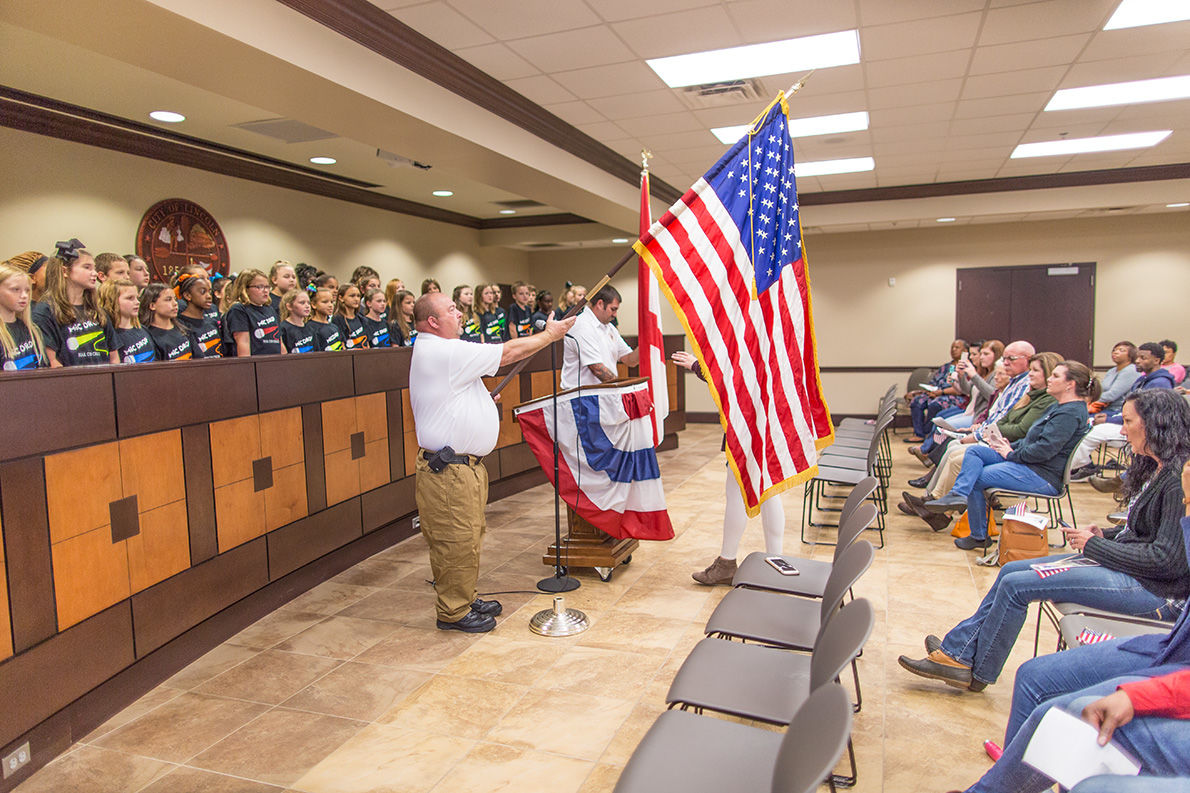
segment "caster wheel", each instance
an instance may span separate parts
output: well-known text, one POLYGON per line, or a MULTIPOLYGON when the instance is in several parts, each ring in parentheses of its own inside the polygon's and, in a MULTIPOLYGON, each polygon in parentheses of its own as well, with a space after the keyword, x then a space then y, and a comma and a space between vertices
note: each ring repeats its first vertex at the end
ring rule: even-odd
POLYGON ((595 567, 594 569, 602 582, 608 582, 611 580, 614 568, 604 567, 595 567))
POLYGON ((620 563, 625 566, 631 563, 633 557, 631 554, 624 558, 624 560, 620 563))

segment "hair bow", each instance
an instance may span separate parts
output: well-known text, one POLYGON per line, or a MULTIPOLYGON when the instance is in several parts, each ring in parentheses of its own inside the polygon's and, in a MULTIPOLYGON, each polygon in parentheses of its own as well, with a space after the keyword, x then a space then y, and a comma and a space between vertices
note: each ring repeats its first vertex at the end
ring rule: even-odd
POLYGON ((85 248, 84 244, 76 238, 73 238, 68 241, 59 241, 55 243, 58 257, 69 263, 77 259, 79 250, 85 248))

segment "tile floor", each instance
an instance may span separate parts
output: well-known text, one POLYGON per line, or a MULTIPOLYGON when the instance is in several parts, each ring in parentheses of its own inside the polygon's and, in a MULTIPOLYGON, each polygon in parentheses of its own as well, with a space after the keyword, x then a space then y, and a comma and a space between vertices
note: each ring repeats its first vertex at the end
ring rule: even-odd
MULTIPOLYGON (((644 544, 607 584, 587 570, 566 604, 585 610, 593 626, 580 636, 549 640, 528 631, 530 617, 551 602, 547 595, 500 594, 506 610, 496 631, 478 638, 435 630, 426 551, 420 537, 390 548, 308 592, 219 646, 116 716, 18 788, 19 793, 261 793, 290 790, 306 793, 495 793, 592 793, 611 790, 641 736, 664 708, 664 692, 726 588, 706 589, 691 582, 690 573, 712 561, 719 548, 724 473, 717 427, 696 424, 682 433, 680 449, 660 455, 676 540, 644 544)), ((898 653, 920 654, 923 634, 942 631, 971 612, 996 574, 923 524, 892 510, 885 548, 855 591, 877 606, 877 627, 860 661, 865 705, 853 728, 860 770, 858 790, 915 793, 966 786, 989 766, 981 741, 1002 736, 1016 666, 1032 654, 1032 625, 1019 640, 1002 683, 975 695, 910 676, 895 664, 898 653)), ((530 590, 546 572, 539 558, 553 527, 552 492, 545 485, 490 505, 480 591, 530 590)), ((783 495, 788 525, 786 553, 823 557, 831 550, 798 542, 801 487, 783 495)), ((1101 520, 1113 503, 1086 485, 1075 486, 1079 523, 1101 520)), ((896 437, 893 495, 922 470, 896 437)), ((760 548, 759 526, 745 536, 742 554, 760 548)))

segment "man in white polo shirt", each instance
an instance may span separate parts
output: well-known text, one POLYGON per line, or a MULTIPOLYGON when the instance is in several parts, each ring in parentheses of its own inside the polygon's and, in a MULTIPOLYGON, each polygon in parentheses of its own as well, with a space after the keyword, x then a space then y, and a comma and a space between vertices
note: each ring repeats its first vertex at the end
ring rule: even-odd
POLYGON ((560 383, 563 389, 609 382, 617 379, 617 363, 622 362, 629 366, 637 366, 640 354, 627 345, 611 321, 616 316, 622 298, 614 287, 606 285, 590 298, 585 309, 579 313, 573 328, 564 340, 564 360, 560 383))
POLYGON ((419 447, 416 463, 416 494, 421 532, 427 539, 437 594, 437 628, 475 633, 491 631, 502 608, 499 602, 478 600, 476 589, 488 491, 487 470, 480 460, 495 447, 499 430, 499 413, 481 378, 494 375, 500 367, 530 356, 561 338, 570 330, 576 320, 547 321, 545 332, 512 340, 501 345, 468 343, 461 340, 462 315, 448 295, 438 292, 424 294, 414 305, 414 320, 418 334, 410 367, 410 397, 419 447))

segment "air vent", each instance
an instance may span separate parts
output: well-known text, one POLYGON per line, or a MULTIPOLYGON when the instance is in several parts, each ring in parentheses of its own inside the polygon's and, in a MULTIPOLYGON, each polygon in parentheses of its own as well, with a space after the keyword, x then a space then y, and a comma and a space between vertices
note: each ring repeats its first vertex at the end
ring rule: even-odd
POLYGON ((731 106, 768 98, 763 84, 757 79, 748 79, 691 86, 675 89, 682 102, 688 107, 695 110, 731 106))
POLYGON ((291 119, 279 118, 247 122, 232 126, 289 143, 298 143, 325 140, 339 137, 334 133, 291 119))
POLYGON ((430 170, 432 165, 427 164, 416 161, 410 158, 380 149, 377 149, 376 156, 387 165, 394 168, 409 167, 414 167, 423 170, 430 170))
POLYGON ((498 207, 510 209, 522 209, 535 208, 545 206, 543 203, 533 200, 527 199, 517 199, 492 202, 498 207))
POLYGON ((545 243, 526 243, 524 247, 528 248, 537 249, 560 248, 565 246, 558 243, 549 242, 545 243))

